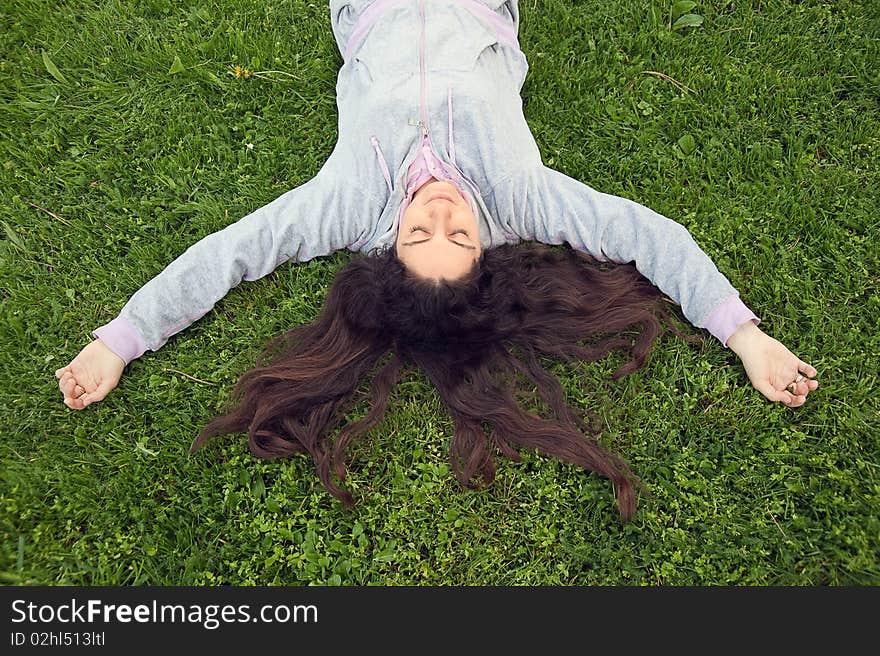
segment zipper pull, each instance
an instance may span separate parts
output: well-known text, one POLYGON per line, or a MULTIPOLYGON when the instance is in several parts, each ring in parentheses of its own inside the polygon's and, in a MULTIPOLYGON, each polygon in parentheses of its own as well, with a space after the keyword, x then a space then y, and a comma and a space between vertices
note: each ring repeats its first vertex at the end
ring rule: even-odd
POLYGON ((428 132, 427 128, 421 120, 417 121, 414 119, 408 119, 408 125, 415 127, 420 127, 422 130, 423 136, 427 136, 428 132))

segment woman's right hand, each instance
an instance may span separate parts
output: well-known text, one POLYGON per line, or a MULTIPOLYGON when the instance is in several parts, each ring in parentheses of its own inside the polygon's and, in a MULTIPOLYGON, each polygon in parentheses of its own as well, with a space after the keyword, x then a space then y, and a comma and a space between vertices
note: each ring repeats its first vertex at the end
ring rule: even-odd
POLYGON ((728 339, 727 344, 741 359, 752 385, 769 400, 780 402, 790 407, 798 407, 804 404, 808 394, 816 390, 819 386, 816 369, 796 356, 780 342, 761 331, 751 320, 740 326, 734 334, 728 339))
POLYGON ((64 402, 69 408, 80 410, 95 402, 103 400, 118 383, 125 367, 125 362, 105 345, 99 338, 87 345, 67 366, 56 370, 55 375, 59 382, 59 387, 64 397, 64 402))

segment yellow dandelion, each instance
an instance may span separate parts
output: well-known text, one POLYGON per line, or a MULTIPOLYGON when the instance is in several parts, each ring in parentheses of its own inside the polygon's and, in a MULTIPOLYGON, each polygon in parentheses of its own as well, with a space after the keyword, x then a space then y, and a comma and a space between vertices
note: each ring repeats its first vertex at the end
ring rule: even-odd
POLYGON ((246 79, 250 77, 251 73, 250 72, 246 67, 243 71, 243 74, 246 79))
POLYGON ((242 70, 240 65, 235 65, 234 70, 234 74, 237 79, 241 76, 242 70))

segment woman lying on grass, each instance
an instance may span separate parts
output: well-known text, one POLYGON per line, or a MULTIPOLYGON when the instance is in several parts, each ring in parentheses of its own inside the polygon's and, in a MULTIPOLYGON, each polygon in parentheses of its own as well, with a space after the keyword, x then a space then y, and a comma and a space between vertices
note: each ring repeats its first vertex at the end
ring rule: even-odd
POLYGON ((522 112, 520 92, 529 65, 517 42, 519 19, 517 0, 330 0, 331 24, 344 61, 338 76, 339 137, 335 149, 315 177, 226 228, 199 241, 131 297, 117 318, 94 331, 95 340, 56 373, 66 406, 78 410, 103 399, 117 384, 126 365, 200 318, 242 280, 257 280, 287 261, 301 262, 345 247, 363 254, 338 273, 319 318, 277 337, 267 347, 262 365, 244 374, 235 389, 233 407, 202 430, 192 449, 216 434, 247 432, 251 452, 267 459, 308 451, 324 486, 347 505, 354 499, 344 488, 346 447, 381 421, 391 391, 405 366, 417 365, 434 384, 455 422, 450 457, 458 480, 466 486, 494 478, 493 450, 517 459, 517 448, 531 448, 599 473, 613 482, 624 521, 635 513, 637 480, 621 458, 604 450, 595 437, 597 430, 565 404, 561 384, 542 365, 543 358, 593 360, 621 348, 632 358, 614 374, 617 378, 643 366, 652 343, 672 319, 663 294, 676 302, 692 325, 705 329, 738 355, 753 386, 770 400, 799 407, 818 386, 815 369, 757 327, 758 320, 683 226, 627 199, 603 194, 544 165, 522 112), (372 378, 372 409, 364 418, 330 437, 366 379, 372 378), (553 414, 547 418, 522 410, 516 401, 519 383, 536 390, 553 414))

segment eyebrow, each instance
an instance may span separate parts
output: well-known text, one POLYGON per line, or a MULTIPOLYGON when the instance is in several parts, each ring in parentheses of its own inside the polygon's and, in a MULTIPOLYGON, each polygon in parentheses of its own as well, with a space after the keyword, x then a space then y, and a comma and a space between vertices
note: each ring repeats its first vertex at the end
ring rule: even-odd
MULTIPOLYGON (((450 243, 465 249, 476 250, 476 246, 460 243, 449 239, 450 243)), ((402 246, 408 246, 420 244, 425 242, 430 241, 430 238, 420 240, 407 242, 402 244, 402 246)))

